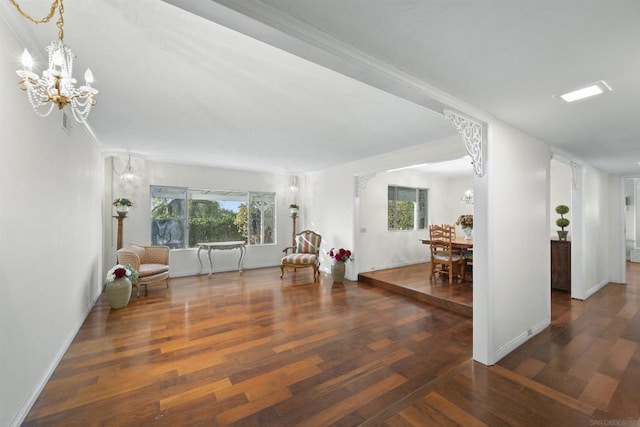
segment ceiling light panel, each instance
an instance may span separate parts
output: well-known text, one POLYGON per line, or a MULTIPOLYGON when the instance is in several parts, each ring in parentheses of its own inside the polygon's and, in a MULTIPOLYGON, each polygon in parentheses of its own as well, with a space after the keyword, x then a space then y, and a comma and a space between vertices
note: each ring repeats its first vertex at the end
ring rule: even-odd
POLYGON ((596 82, 560 95, 563 100, 568 103, 576 101, 601 94, 612 90, 610 86, 603 80, 596 82))

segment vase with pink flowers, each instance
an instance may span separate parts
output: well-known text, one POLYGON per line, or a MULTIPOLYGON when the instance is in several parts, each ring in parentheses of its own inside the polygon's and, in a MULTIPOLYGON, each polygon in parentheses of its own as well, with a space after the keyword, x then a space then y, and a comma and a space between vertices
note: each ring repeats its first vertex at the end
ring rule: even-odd
POLYGON ((332 278, 334 283, 339 283, 343 282, 346 270, 345 263, 352 259, 352 253, 350 250, 342 248, 338 249, 332 248, 328 253, 330 257, 334 260, 331 269, 332 278))

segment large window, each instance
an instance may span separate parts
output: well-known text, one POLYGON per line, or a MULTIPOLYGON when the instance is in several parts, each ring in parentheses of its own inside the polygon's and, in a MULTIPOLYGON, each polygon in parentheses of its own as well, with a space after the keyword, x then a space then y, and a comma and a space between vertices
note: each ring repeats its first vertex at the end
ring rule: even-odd
POLYGON ((423 189, 394 186, 388 186, 388 230, 414 230, 427 228, 427 189, 423 189))
POLYGON ((244 240, 250 245, 270 244, 275 243, 275 193, 268 193, 198 189, 158 186, 151 186, 152 243, 167 245, 173 249, 197 247, 198 242, 215 242, 244 240))

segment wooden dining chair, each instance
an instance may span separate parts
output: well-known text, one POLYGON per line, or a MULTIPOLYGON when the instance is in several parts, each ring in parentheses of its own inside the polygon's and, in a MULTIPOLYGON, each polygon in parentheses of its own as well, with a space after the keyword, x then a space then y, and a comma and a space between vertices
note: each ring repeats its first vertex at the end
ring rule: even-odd
POLYGON ((443 274, 448 276, 449 280, 449 284, 452 284, 454 276, 459 275, 462 281, 464 278, 464 259, 460 251, 452 247, 452 241, 455 235, 455 226, 447 224, 441 225, 429 225, 430 239, 430 252, 431 256, 430 271, 430 280, 433 281, 435 274, 443 274))
POLYGON ((472 278, 468 281, 473 281, 473 249, 467 249, 463 251, 464 264, 463 269, 463 274, 464 280, 467 280, 467 273, 472 278))

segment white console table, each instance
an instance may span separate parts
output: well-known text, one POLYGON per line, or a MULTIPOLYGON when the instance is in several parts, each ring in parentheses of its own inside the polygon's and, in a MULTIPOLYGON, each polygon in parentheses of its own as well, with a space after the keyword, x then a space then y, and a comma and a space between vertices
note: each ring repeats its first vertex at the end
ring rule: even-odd
POLYGON ((202 272, 203 266, 200 256, 201 249, 207 250, 210 268, 209 277, 213 272, 213 265, 211 252, 217 250, 221 250, 240 249, 240 256, 238 264, 238 270, 241 274, 243 271, 243 261, 245 254, 245 250, 246 242, 242 241, 229 241, 227 242, 214 242, 198 243, 198 250, 197 254, 200 267, 199 275, 202 272))

